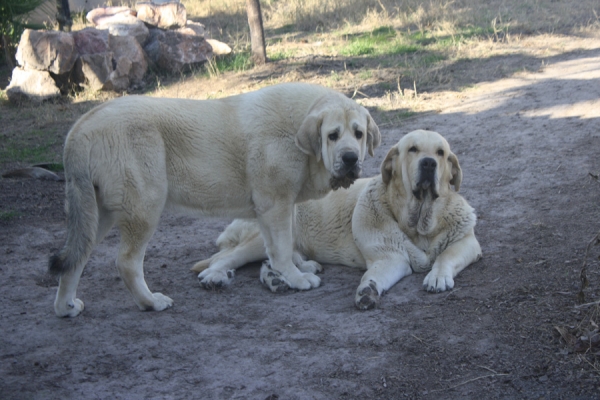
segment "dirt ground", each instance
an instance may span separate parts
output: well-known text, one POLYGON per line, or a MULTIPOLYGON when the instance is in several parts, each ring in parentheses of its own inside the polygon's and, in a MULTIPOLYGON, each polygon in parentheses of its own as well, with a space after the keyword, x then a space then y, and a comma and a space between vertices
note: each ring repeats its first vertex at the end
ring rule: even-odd
MULTIPOLYGON (((439 112, 418 114, 396 125, 383 127, 383 144, 366 163, 365 176, 375 175, 388 148, 404 134, 419 127, 437 131, 447 137, 465 172, 461 192, 478 212, 477 234, 485 256, 458 276, 453 291, 433 295, 420 289, 424 275, 411 275, 389 290, 378 309, 360 313, 352 302, 362 271, 340 266, 326 266, 321 287, 305 292, 270 293, 260 284, 258 264, 240 268, 232 285, 221 291, 205 291, 188 268, 217 251, 214 240, 229 221, 165 215, 147 250, 145 266, 149 288, 171 296, 175 307, 161 313, 139 312, 114 267, 119 234, 114 230, 93 253, 77 292, 86 305, 83 313, 75 319, 57 319, 52 306, 58 282, 46 274, 47 257, 64 242, 63 182, 17 179, 0 179, 0 206, 19 210, 19 217, 0 221, 0 399, 183 399, 334 399, 376 398, 447 399, 466 398, 597 399, 600 392, 600 347, 584 346, 600 317, 598 305, 578 307, 579 276, 586 246, 600 228, 600 185, 595 177, 600 171, 600 47, 593 46, 537 61, 545 65, 538 72, 518 74, 437 98, 439 112)), ((591 252, 585 301, 591 303, 600 298, 600 274, 595 247, 591 252)))

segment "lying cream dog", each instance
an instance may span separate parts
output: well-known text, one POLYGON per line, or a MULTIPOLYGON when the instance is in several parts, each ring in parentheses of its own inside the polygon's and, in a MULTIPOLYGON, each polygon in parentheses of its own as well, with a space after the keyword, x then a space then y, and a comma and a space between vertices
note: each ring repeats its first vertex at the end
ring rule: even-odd
MULTIPOLYGON (((452 153, 446 140, 436 132, 420 130, 405 135, 388 153, 381 167, 381 176, 359 180, 348 189, 330 193, 323 199, 297 204, 294 235, 295 247, 294 261, 301 270, 316 271, 321 268, 318 263, 339 264, 367 269, 356 292, 355 303, 359 309, 369 309, 376 306, 382 294, 404 277, 414 272, 424 272, 430 270, 423 283, 425 289, 434 293, 452 289, 456 275, 481 256, 481 248, 474 234, 476 215, 464 198, 451 189, 451 184, 458 191, 463 176, 457 157, 452 153), (307 257, 316 261, 304 261, 307 257)), ((219 271, 233 275, 231 271, 247 263, 265 259, 264 243, 256 221, 239 219, 230 224, 217 240, 221 251, 209 259, 197 263, 191 270, 201 271, 200 277, 219 271)), ((284 277, 265 263, 261 271, 261 280, 271 283, 271 289, 285 289, 289 284, 284 277)))
MULTIPOLYGON (((292 214, 295 203, 325 196, 330 190, 351 185, 358 178, 367 149, 371 155, 380 141, 379 130, 366 109, 339 93, 317 85, 294 83, 271 86, 254 92, 222 99, 201 101, 130 96, 108 102, 88 112, 74 125, 66 140, 64 156, 67 205, 67 237, 65 247, 50 259, 49 271, 61 276, 54 307, 58 316, 76 316, 84 309, 83 302, 75 297, 79 280, 92 249, 114 224, 121 230, 121 242, 117 262, 119 273, 141 310, 162 310, 172 305, 172 300, 160 293, 151 293, 144 279, 143 262, 146 247, 166 206, 190 210, 202 215, 257 218, 272 268, 283 276, 291 288, 304 290, 319 286, 321 280, 313 273, 299 271, 293 262, 292 214)), ((219 286, 229 281, 226 271, 211 271, 202 279, 206 286, 219 286)))

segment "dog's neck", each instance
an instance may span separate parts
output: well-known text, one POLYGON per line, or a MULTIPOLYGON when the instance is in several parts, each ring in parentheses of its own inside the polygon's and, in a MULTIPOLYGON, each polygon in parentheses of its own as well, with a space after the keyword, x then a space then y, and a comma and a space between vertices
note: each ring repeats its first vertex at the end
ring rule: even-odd
POLYGON ((408 226, 411 228, 416 229, 420 235, 428 235, 436 223, 434 212, 434 207, 437 197, 433 196, 428 192, 419 199, 412 195, 408 203, 408 226))

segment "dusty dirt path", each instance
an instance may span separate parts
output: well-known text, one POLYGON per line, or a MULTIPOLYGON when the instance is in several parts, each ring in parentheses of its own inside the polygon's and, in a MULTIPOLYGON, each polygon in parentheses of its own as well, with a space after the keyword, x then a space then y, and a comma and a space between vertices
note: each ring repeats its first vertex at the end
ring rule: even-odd
MULTIPOLYGON (((13 201, 32 201, 46 212, 1 225, 0 236, 0 397, 8 399, 157 398, 261 399, 404 398, 594 398, 600 393, 598 356, 573 352, 559 336, 554 326, 563 326, 576 337, 590 327, 590 317, 599 323, 597 309, 573 307, 585 245, 600 228, 600 185, 588 174, 600 172, 600 49, 588 49, 554 60, 545 70, 483 85, 445 100, 439 113, 413 117, 400 126, 385 130, 383 144, 367 163, 366 175, 375 175, 386 150, 405 133, 418 128, 434 129, 446 136, 460 160, 465 175, 461 192, 477 210, 479 221, 476 231, 485 257, 458 276, 454 291, 434 295, 421 291, 422 275, 411 275, 389 291, 376 311, 360 312, 353 307, 353 294, 363 272, 339 266, 328 266, 322 276, 323 286, 313 291, 273 295, 258 283, 258 265, 240 269, 231 288, 212 292, 201 289, 189 266, 216 251, 214 241, 227 222, 166 215, 150 244, 145 263, 149 286, 174 298, 176 307, 158 314, 138 311, 113 266, 119 236, 114 232, 95 250, 79 286, 79 296, 87 305, 82 315, 74 319, 56 319, 52 307, 57 283, 45 275, 47 257, 66 237, 62 216, 62 183, 23 181, 1 181, 3 189, 14 191, 13 201)), ((600 295, 598 261, 589 264, 590 287, 586 291, 587 301, 596 301, 600 295)))

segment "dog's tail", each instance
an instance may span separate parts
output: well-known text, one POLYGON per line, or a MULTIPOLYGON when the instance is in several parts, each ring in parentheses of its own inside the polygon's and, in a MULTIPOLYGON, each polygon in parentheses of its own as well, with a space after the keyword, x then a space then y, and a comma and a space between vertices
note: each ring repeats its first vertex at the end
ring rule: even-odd
POLYGON ((67 235, 66 242, 62 249, 50 257, 48 267, 49 273, 60 276, 74 269, 82 262, 86 262, 96 241, 99 219, 99 215, 95 189, 92 179, 90 167, 90 147, 81 139, 68 137, 65 147, 64 161, 66 188, 66 203, 67 235))

